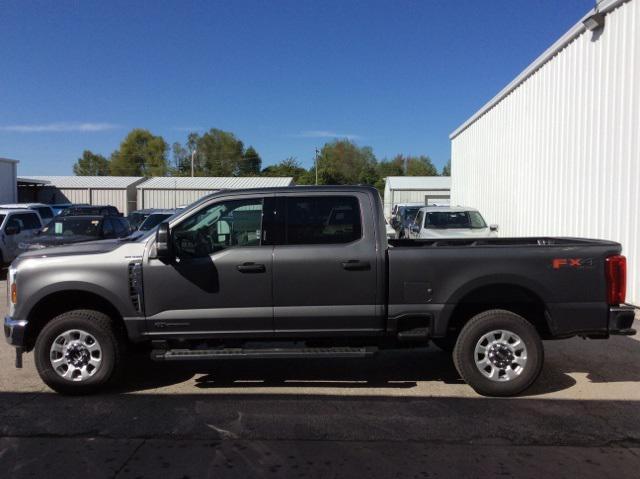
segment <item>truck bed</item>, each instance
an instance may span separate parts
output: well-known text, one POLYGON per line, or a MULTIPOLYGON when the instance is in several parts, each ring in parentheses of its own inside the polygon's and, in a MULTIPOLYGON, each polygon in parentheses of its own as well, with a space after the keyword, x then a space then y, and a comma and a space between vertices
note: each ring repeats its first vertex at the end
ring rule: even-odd
POLYGON ((622 245, 610 241, 573 238, 527 237, 521 238, 505 238, 414 240, 391 240, 387 249, 388 265, 388 315, 391 321, 414 316, 428 317, 432 334, 436 337, 446 335, 448 322, 457 307, 472 308, 479 303, 492 303, 495 297, 502 304, 513 302, 544 305, 541 314, 551 336, 560 337, 578 334, 582 331, 607 331, 608 306, 606 296, 605 263, 608 256, 620 254, 622 245))

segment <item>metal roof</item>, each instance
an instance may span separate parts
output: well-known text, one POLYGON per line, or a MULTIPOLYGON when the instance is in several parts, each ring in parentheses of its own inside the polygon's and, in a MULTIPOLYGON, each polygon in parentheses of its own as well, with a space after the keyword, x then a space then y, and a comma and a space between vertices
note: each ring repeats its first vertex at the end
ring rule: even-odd
POLYGON ((444 176, 391 176, 386 178, 386 183, 390 190, 426 190, 451 189, 451 177, 444 176))
POLYGON ((583 21, 598 12, 605 14, 622 4, 631 0, 600 0, 597 6, 593 8, 586 14, 570 29, 559 39, 529 65, 526 69, 467 120, 448 136, 452 140, 480 118, 523 83, 570 43, 577 37, 586 31, 583 21))
POLYGON ((17 181, 20 185, 20 183, 27 184, 36 184, 38 185, 49 184, 49 181, 40 179, 37 179, 33 177, 27 177, 19 176, 18 178, 17 176, 17 181))
POLYGON ((240 189, 271 187, 284 187, 293 185, 293 177, 153 177, 137 186, 138 189, 168 189, 201 190, 240 189))
POLYGON ((116 189, 125 188, 136 184, 144 180, 144 177, 121 176, 32 176, 28 179, 39 181, 47 181, 51 185, 58 188, 91 188, 116 189))
POLYGON ((19 163, 19 161, 17 160, 6 158, 0 158, 0 162, 15 163, 19 163))

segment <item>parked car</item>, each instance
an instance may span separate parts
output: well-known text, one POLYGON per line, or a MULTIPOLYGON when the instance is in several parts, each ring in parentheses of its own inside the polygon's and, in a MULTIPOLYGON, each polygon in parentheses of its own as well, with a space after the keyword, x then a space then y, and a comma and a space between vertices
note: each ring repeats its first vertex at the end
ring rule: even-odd
POLYGON ((376 188, 326 186, 222 191, 209 195, 147 233, 124 240, 108 240, 23 253, 9 268, 10 309, 3 328, 9 344, 16 347, 16 366, 20 366, 23 351, 34 351, 35 366, 42 380, 56 391, 76 394, 94 391, 136 359, 125 354, 128 342, 150 344, 154 360, 166 362, 248 358, 357 358, 370 356, 384 348, 413 348, 432 340, 443 347, 454 344, 453 359, 460 376, 480 394, 500 396, 516 395, 533 384, 542 369, 544 352, 541 340, 577 336, 606 340, 610 335, 633 335, 634 308, 625 304, 626 263, 619 244, 611 241, 552 237, 427 240, 386 240, 381 199, 376 188))
POLYGON ((401 239, 408 237, 409 226, 412 224, 420 208, 424 206, 424 203, 407 203, 405 204, 398 204, 395 209, 395 213, 391 221, 391 226, 397 231, 397 238, 401 239))
POLYGON ((130 213, 127 218, 133 230, 137 230, 144 221, 152 212, 157 210, 153 208, 149 208, 147 209, 143 209, 134 211, 130 213))
POLYGON ((55 216, 59 216, 61 212, 69 208, 75 204, 69 203, 58 203, 56 204, 52 204, 50 205, 54 212, 55 216))
POLYGON ((0 266, 9 263, 20 253, 19 244, 23 241, 27 240, 37 233, 42 227, 42 223, 39 215, 36 211, 23 209, 8 209, 0 208, 0 266))
POLYGON ((57 217, 37 234, 19 244, 20 251, 41 249, 47 247, 65 245, 83 242, 114 238, 121 238, 130 235, 131 231, 128 221, 124 218, 116 216, 86 216, 63 216, 57 217))
POLYGON ((55 215, 54 211, 50 205, 39 203, 18 203, 16 204, 8 204, 0 205, 0 208, 7 209, 27 209, 35 211, 39 214, 42 224, 45 225, 51 221, 55 215))
POLYGON ((455 238, 459 237, 468 238, 474 238, 493 237, 497 236, 498 226, 494 225, 488 226, 479 211, 473 208, 461 207, 441 207, 429 206, 420 209, 414 221, 408 229, 408 238, 414 239, 455 238))
POLYGON ((140 231, 147 231, 155 227, 163 221, 168 218, 172 216, 177 212, 181 210, 178 209, 169 209, 165 210, 155 210, 148 215, 140 225, 137 229, 140 231))
POLYGON ((385 225, 386 235, 387 239, 395 239, 397 238, 397 234, 396 230, 392 227, 386 219, 385 220, 385 225))
POLYGON ((116 207, 109 205, 74 205, 63 210, 59 216, 123 216, 116 207))

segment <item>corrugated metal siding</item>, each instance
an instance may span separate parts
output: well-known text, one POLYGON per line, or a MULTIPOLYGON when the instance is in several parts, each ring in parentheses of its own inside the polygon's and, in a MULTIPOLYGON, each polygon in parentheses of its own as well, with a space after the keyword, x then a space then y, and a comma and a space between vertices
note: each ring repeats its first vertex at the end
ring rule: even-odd
POLYGON ((293 185, 293 177, 153 177, 138 186, 141 188, 148 189, 182 189, 205 190, 236 189, 261 188, 264 187, 284 187, 293 185))
POLYGON ((138 199, 137 204, 137 209, 150 208, 175 208, 183 205, 187 205, 196 201, 206 195, 213 193, 218 190, 210 190, 158 189, 138 189, 137 194, 138 199))
POLYGON ((112 189, 125 188, 136 185, 144 181, 143 177, 102 176, 101 176, 33 176, 29 178, 47 181, 53 186, 60 188, 101 188, 112 189))
POLYGON ((15 203, 17 200, 17 188, 16 178, 17 170, 17 164, 12 161, 6 161, 0 158, 0 203, 15 203))
POLYGON ((602 34, 586 32, 576 38, 499 102, 452 139, 452 203, 478 207, 489 223, 499 223, 502 236, 539 235, 582 236, 609 239, 621 242, 629 262, 628 300, 640 304, 640 91, 640 0, 630 0, 607 14, 602 34))

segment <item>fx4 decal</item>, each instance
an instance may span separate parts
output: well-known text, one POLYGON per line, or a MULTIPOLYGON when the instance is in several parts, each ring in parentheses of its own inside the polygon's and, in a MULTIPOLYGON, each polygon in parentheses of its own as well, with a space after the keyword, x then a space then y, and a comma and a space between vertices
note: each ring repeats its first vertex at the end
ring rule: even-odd
POLYGON ((557 270, 563 268, 572 268, 576 269, 589 268, 593 267, 593 258, 554 258, 552 261, 552 265, 553 269, 557 270))

